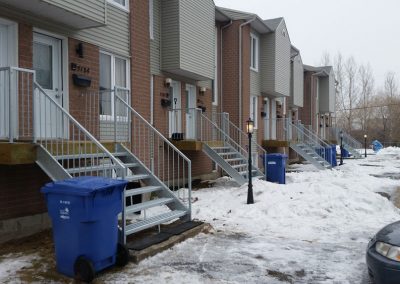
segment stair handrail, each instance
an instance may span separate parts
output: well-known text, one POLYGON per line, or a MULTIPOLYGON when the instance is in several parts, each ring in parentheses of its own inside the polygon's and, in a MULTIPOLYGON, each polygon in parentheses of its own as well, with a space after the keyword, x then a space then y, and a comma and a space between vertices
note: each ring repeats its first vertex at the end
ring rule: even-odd
MULTIPOLYGON (((106 157, 110 159, 117 167, 119 171, 121 179, 124 179, 126 175, 126 169, 125 165, 121 162, 108 150, 84 127, 64 108, 56 101, 52 97, 48 95, 42 87, 37 83, 36 79, 36 75, 35 73, 33 83, 37 90, 45 96, 51 103, 57 107, 59 111, 67 117, 70 122, 74 125, 94 144, 103 152, 105 153, 106 157)), ((39 144, 43 146, 41 142, 38 142, 38 131, 36 127, 37 123, 34 121, 34 137, 33 142, 39 144)), ((34 106, 33 108, 35 111, 37 102, 34 99, 34 106)), ((36 115, 34 115, 34 119, 37 119, 36 115)), ((37 92, 35 92, 35 96, 37 96, 37 92)))
MULTIPOLYGON (((149 122, 139 113, 127 102, 122 98, 118 95, 118 91, 122 91, 127 90, 126 88, 116 87, 113 92, 115 99, 119 101, 125 107, 129 110, 131 115, 135 116, 142 123, 151 130, 152 134, 157 136, 161 141, 169 147, 181 158, 187 163, 187 181, 188 189, 187 203, 189 215, 190 217, 191 207, 192 181, 192 173, 191 160, 182 152, 168 139, 149 122)), ((144 165, 151 172, 158 177, 158 176, 153 166, 148 167, 144 165)), ((163 179, 159 178, 161 182, 163 182, 166 187, 169 188, 169 184, 168 186, 163 179)), ((180 182, 179 180, 177 184, 179 186, 180 182)), ((183 171, 183 175, 185 175, 185 171, 183 171)), ((171 187, 175 187, 175 183, 174 185, 171 187)), ((130 119, 132 122, 132 117, 130 119)))
MULTIPOLYGON (((320 144, 310 135, 310 134, 311 131, 309 129, 307 134, 306 131, 303 130, 307 129, 301 124, 300 125, 289 121, 289 125, 291 126, 298 131, 297 135, 300 139, 300 143, 301 142, 308 144, 312 147, 316 154, 322 158, 326 161, 325 156, 325 147, 320 144), (320 153, 317 151, 315 151, 315 146, 320 147, 320 153), (304 137, 308 138, 309 142, 306 142, 304 138, 304 137), (316 142, 317 142, 317 144, 315 143, 316 142)), ((331 161, 332 157, 328 157, 329 161, 331 161)))

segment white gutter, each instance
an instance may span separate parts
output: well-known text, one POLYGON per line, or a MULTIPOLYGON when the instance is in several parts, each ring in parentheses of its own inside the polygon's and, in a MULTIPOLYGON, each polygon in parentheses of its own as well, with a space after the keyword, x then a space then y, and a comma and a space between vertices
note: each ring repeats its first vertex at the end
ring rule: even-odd
MULTIPOLYGON (((227 28, 232 25, 233 21, 231 19, 230 22, 227 24, 221 27, 220 49, 220 74, 217 75, 217 76, 221 74, 219 82, 220 82, 220 113, 221 113, 225 112, 223 110, 223 30, 227 28)), ((218 73, 218 69, 217 67, 217 71, 218 73)))
POLYGON ((239 26, 239 107, 238 105, 239 113, 239 119, 238 124, 240 129, 243 130, 243 123, 240 122, 240 119, 242 119, 242 27, 247 25, 256 20, 258 16, 254 16, 253 18, 247 21, 239 26))

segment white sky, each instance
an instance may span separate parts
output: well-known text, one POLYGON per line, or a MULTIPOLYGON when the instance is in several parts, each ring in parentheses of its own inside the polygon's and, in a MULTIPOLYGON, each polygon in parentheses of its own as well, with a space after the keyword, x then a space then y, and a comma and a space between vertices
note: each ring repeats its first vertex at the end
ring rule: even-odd
POLYGON ((215 0, 215 4, 219 6, 254 13, 265 19, 280 17, 284 17, 288 27, 288 31, 292 42, 301 52, 305 64, 319 64, 323 53, 328 52, 333 55, 340 51, 345 57, 353 55, 358 63, 370 63, 376 79, 376 85, 382 85, 386 73, 393 70, 400 79, 400 0, 283 0, 215 0))

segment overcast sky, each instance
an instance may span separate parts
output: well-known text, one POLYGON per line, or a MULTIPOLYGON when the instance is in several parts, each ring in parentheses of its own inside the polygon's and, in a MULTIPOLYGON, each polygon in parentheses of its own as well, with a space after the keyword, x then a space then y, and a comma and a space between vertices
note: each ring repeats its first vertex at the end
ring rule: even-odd
POLYGON ((214 0, 216 5, 228 8, 255 13, 264 19, 284 17, 287 25, 289 34, 293 45, 300 49, 304 63, 312 65, 320 63, 324 52, 328 52, 333 55, 339 51, 345 56, 353 55, 358 63, 370 63, 375 75, 377 85, 382 85, 385 74, 389 71, 395 72, 398 79, 400 78, 400 0, 394 0, 271 0, 214 0))

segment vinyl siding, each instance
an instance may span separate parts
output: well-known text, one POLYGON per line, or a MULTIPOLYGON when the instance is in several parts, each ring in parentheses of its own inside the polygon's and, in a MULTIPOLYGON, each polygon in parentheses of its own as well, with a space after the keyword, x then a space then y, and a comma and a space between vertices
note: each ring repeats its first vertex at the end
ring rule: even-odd
POLYGON ((290 57, 291 45, 289 37, 287 31, 284 21, 278 28, 275 34, 276 38, 276 52, 275 54, 276 58, 275 73, 276 71, 275 84, 275 91, 283 96, 290 96, 290 57), (283 29, 286 33, 286 36, 283 35, 283 29))
POLYGON ((106 4, 105 6, 106 0, 43 0, 43 2, 56 6, 80 16, 96 21, 100 23, 105 23, 106 4))
POLYGON ((289 106, 292 107, 303 107, 304 95, 304 71, 303 64, 301 58, 299 55, 294 58, 292 63, 291 64, 291 93, 289 101, 289 106))
POLYGON ((171 0, 169 1, 162 1, 161 7, 162 39, 161 43, 162 53, 162 61, 161 59, 162 70, 184 76, 194 78, 198 80, 214 79, 214 53, 215 7, 213 1, 209 0, 202 1, 180 0, 171 0))
POLYGON ((329 111, 330 113, 334 113, 336 110, 336 98, 335 77, 333 70, 330 75, 329 88, 329 111))
POLYGON ((129 38, 130 40, 129 23, 129 12, 121 9, 110 4, 107 4, 107 15, 106 26, 102 27, 86 29, 78 32, 72 35, 74 38, 94 44, 107 51, 126 57, 130 56, 130 45, 129 38))
POLYGON ((320 77, 319 80, 319 112, 321 113, 325 113, 329 112, 329 77, 320 77))
POLYGON ((275 37, 274 33, 270 33, 261 37, 261 48, 260 57, 261 61, 260 63, 261 79, 262 77, 261 84, 261 91, 267 95, 272 95, 274 91, 275 71, 275 37))
POLYGON ((153 15, 154 23, 153 21, 154 31, 154 39, 150 41, 150 63, 151 73, 155 75, 160 75, 161 73, 161 0, 153 0, 153 15))
POLYGON ((256 32, 253 30, 252 29, 251 33, 257 36, 259 40, 258 41, 259 46, 258 49, 259 56, 258 59, 258 72, 254 71, 255 70, 250 70, 250 94, 253 95, 259 96, 261 92, 260 68, 261 64, 261 59, 260 61, 261 55, 261 48, 260 35, 256 32))

